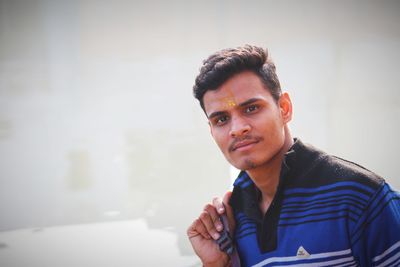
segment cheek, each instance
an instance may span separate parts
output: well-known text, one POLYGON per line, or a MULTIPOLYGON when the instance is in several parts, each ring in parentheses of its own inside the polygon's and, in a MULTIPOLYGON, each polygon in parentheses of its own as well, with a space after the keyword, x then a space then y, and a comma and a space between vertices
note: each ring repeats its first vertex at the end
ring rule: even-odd
POLYGON ((214 140, 221 150, 222 150, 226 149, 228 141, 228 137, 221 131, 220 130, 216 131, 212 131, 212 135, 214 140))
POLYGON ((268 142, 272 141, 272 143, 277 142, 275 141, 280 141, 284 132, 284 125, 279 122, 280 121, 274 120, 265 120, 264 122, 259 124, 263 126, 257 128, 257 133, 264 137, 268 142))
POLYGON ((228 150, 229 143, 227 139, 225 138, 223 139, 221 139, 219 143, 219 146, 221 150, 226 151, 228 150))

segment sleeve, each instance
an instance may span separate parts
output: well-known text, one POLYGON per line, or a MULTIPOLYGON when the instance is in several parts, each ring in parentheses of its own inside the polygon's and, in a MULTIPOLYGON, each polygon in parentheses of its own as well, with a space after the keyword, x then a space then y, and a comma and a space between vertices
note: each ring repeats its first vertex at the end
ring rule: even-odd
POLYGON ((353 254, 355 258, 361 266, 378 266, 382 267, 389 266, 400 266, 400 193, 392 189, 388 184, 384 183, 372 197, 361 216, 351 234, 351 242, 353 254))

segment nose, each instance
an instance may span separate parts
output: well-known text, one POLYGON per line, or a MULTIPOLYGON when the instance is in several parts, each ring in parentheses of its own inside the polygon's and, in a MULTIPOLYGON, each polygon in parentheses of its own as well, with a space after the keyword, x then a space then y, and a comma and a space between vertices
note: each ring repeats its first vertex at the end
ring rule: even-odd
POLYGON ((233 137, 239 137, 246 134, 251 130, 251 126, 249 124, 245 119, 238 117, 234 118, 232 118, 231 123, 230 136, 233 137))

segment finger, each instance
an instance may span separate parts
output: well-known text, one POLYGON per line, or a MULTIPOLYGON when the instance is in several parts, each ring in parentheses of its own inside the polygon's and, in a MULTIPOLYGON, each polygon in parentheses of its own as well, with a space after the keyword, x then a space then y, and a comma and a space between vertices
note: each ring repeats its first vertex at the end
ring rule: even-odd
POLYGON ((223 202, 225 207, 226 213, 228 220, 230 229, 233 233, 235 226, 235 222, 233 210, 229 203, 230 199, 232 195, 232 193, 233 192, 229 191, 224 195, 223 200, 223 202))
POLYGON ((198 217, 187 230, 187 235, 189 238, 190 239, 197 236, 201 235, 203 238, 207 239, 211 239, 211 237, 208 233, 207 229, 206 228, 203 224, 201 220, 198 217))
POLYGON ((224 203, 223 205, 223 200, 219 197, 215 197, 213 200, 213 205, 216 209, 218 213, 219 214, 223 214, 225 212, 224 203))
POLYGON ((208 212, 211 217, 211 219, 214 225, 214 227, 217 231, 221 231, 223 229, 223 225, 220 219, 220 215, 218 214, 216 209, 214 205, 210 204, 207 204, 204 209, 204 210, 208 212))
POLYGON ((221 236, 220 235, 216 229, 214 225, 214 221, 212 219, 211 215, 206 210, 202 212, 199 218, 204 226, 205 226, 206 230, 211 237, 216 240, 217 239, 221 236))

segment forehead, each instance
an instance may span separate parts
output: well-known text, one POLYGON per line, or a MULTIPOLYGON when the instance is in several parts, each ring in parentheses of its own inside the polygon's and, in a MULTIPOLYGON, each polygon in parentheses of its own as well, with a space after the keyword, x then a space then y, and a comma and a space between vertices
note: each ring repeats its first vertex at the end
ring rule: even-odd
POLYGON ((206 92, 203 98, 204 105, 205 109, 207 115, 217 111, 225 111, 235 107, 248 100, 253 98, 257 98, 261 100, 268 101, 273 100, 272 96, 268 89, 266 89, 264 85, 256 74, 247 70, 246 72, 242 72, 232 77, 215 90, 210 90, 206 92))

